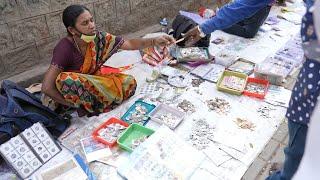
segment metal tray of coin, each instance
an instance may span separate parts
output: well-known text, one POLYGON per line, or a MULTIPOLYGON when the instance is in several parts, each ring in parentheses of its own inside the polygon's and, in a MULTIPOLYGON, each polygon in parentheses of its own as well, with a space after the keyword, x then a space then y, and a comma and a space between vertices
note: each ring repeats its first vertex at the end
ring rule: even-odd
POLYGON ((154 133, 154 130, 147 128, 138 124, 134 123, 135 124, 131 124, 122 134, 117 141, 118 145, 123 149, 131 153, 134 149, 133 147, 132 149, 133 142, 142 138, 147 138, 154 133))
POLYGON ((149 121, 150 117, 148 116, 151 111, 155 108, 155 105, 147 103, 141 100, 137 100, 126 112, 120 119, 130 124, 134 123, 138 123, 139 124, 144 125, 149 121), (134 119, 140 119, 140 121, 134 121, 134 119), (138 112, 142 111, 143 108, 143 113, 139 114, 138 112), (132 118, 134 117, 139 117, 137 118, 132 118))
POLYGON ((174 108, 164 104, 159 104, 152 112, 151 111, 149 115, 151 118, 151 120, 167 126, 171 129, 173 130, 181 123, 185 116, 185 113, 178 110, 174 108))
POLYGON ((116 118, 112 117, 102 124, 96 129, 92 132, 93 139, 97 140, 97 141, 107 145, 110 147, 112 147, 115 145, 118 138, 121 134, 121 131, 123 131, 129 126, 129 124, 123 121, 116 118), (112 125, 113 124, 118 125, 122 125, 118 128, 116 125, 112 132, 105 132, 113 135, 110 136, 114 136, 113 133, 116 133, 116 137, 112 138, 113 139, 108 141, 108 140, 100 136, 100 132, 108 128, 108 126, 112 125), (120 127, 122 127, 126 128, 124 130, 120 129, 120 127), (115 129, 116 128, 118 129, 115 129))
POLYGON ((247 79, 247 75, 245 74, 231 71, 225 70, 221 76, 217 83, 217 88, 219 91, 223 91, 232 94, 237 95, 241 95, 243 92, 244 91, 247 79), (225 77, 229 77, 227 76, 232 76, 240 78, 244 80, 244 82, 240 89, 237 89, 239 90, 229 88, 223 85, 222 83, 225 77))
POLYGON ((201 61, 208 62, 212 60, 212 58, 210 58, 210 54, 209 53, 208 48, 200 47, 188 47, 184 48, 177 48, 176 51, 176 57, 179 63, 180 62, 188 62, 201 61))

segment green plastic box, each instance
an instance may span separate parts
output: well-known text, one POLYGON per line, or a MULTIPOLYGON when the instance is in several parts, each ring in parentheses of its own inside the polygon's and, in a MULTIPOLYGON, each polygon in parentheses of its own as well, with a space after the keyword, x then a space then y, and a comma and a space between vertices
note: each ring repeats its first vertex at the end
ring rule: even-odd
POLYGON ((123 149, 131 153, 133 150, 131 147, 132 141, 136 139, 138 139, 144 136, 148 136, 152 135, 155 131, 151 129, 147 128, 136 123, 133 123, 125 130, 117 141, 118 145, 123 149))
POLYGON ((246 85, 247 79, 248 76, 246 74, 242 73, 236 72, 225 70, 221 76, 217 83, 217 88, 219 91, 223 91, 229 93, 229 94, 240 95, 242 94, 244 90, 246 85), (240 78, 245 79, 245 82, 241 90, 237 90, 228 88, 221 85, 222 81, 226 76, 235 76, 240 78))

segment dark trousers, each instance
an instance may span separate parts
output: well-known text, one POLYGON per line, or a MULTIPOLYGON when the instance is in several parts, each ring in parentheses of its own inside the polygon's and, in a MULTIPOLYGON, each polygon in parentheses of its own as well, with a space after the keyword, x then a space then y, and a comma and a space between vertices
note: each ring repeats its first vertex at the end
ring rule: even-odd
POLYGON ((301 160, 304 153, 306 138, 308 127, 305 125, 293 122, 289 120, 288 122, 289 134, 289 140, 288 145, 284 150, 285 156, 285 160, 283 169, 280 171, 278 171, 268 177, 267 176, 267 180, 289 180, 292 178, 296 171, 299 166, 301 160))
POLYGON ((266 6, 254 14, 254 15, 239 22, 226 29, 223 30, 224 32, 235 35, 240 36, 246 38, 253 38, 257 33, 260 27, 264 22, 268 16, 271 8, 271 6, 266 6))

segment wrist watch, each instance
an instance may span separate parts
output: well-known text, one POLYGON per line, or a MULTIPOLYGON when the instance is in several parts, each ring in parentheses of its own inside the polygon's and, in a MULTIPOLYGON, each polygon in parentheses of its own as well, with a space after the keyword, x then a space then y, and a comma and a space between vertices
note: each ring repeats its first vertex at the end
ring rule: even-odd
POLYGON ((201 30, 200 26, 197 26, 197 28, 200 34, 198 35, 202 38, 203 38, 207 35, 201 30))

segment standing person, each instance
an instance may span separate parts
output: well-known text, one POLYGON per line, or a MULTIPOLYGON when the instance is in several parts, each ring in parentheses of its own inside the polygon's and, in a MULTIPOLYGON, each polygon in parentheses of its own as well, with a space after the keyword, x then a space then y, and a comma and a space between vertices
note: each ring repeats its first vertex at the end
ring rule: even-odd
POLYGON ((100 73, 100 67, 115 53, 120 49, 129 50, 134 50, 141 49, 152 46, 164 46, 169 45, 175 41, 171 36, 161 36, 156 38, 144 39, 134 39, 126 40, 119 36, 115 36, 109 33, 97 31, 92 15, 86 6, 79 5, 70 5, 63 12, 63 22, 66 28, 68 35, 60 40, 54 49, 53 56, 51 64, 44 77, 42 87, 42 92, 58 103, 64 105, 78 108, 83 113, 91 113, 96 114, 109 111, 130 97, 135 93, 136 85, 136 81, 134 77, 120 73, 104 74, 100 73))
POLYGON ((314 113, 314 109, 318 99, 320 91, 320 47, 317 39, 318 39, 315 29, 312 12, 313 8, 314 0, 305 0, 307 11, 302 20, 301 32, 302 42, 306 60, 300 72, 292 94, 290 103, 286 115, 288 119, 289 135, 289 139, 288 146, 284 149, 285 159, 283 169, 274 173, 267 178, 267 180, 288 180, 292 178, 298 167, 303 156, 306 142, 306 136, 308 129, 308 125, 311 116, 319 112, 314 113))
POLYGON ((314 112, 311 117, 308 131, 307 136, 305 151, 298 169, 296 173, 293 177, 294 180, 318 180, 320 176, 320 157, 316 154, 320 152, 320 140, 319 136, 320 128, 320 123, 319 119, 320 115, 320 103, 318 102, 315 107, 314 112))

